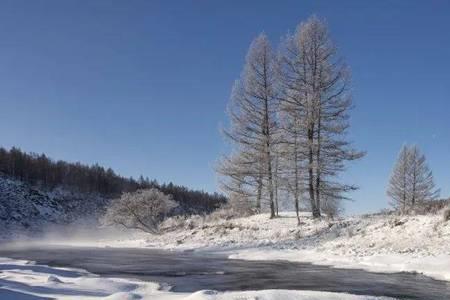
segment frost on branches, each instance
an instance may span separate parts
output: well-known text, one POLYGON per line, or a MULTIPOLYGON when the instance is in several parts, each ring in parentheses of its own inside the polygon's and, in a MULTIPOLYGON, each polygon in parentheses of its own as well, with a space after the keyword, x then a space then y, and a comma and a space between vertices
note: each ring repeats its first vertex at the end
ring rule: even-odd
POLYGON ((436 200, 439 196, 440 192, 435 186, 434 182, 433 175, 426 162, 426 159, 417 146, 408 146, 404 145, 401 150, 391 176, 388 187, 387 194, 391 199, 391 205, 398 210, 404 213, 421 205, 428 201, 436 200))
POLYGON ((299 26, 294 34, 286 37, 281 45, 278 57, 274 58, 267 37, 262 33, 251 45, 243 72, 233 90, 229 112, 231 126, 225 133, 233 148, 231 155, 222 159, 218 169, 221 176, 224 189, 231 196, 252 202, 259 211, 265 199, 269 205, 271 218, 275 216, 275 209, 278 205, 279 191, 285 191, 294 201, 298 216, 300 200, 304 200, 304 206, 310 208, 314 217, 320 217, 322 212, 333 214, 338 211, 340 200, 347 198, 346 193, 355 189, 353 185, 344 184, 338 181, 339 174, 345 170, 345 163, 362 157, 364 153, 354 150, 346 138, 349 125, 349 114, 352 104, 351 98, 349 69, 337 55, 336 48, 330 38, 326 24, 321 20, 314 16, 299 26))
POLYGON ((149 233, 156 234, 160 233, 159 226, 162 222, 175 207, 177 207, 177 203, 173 201, 171 196, 163 193, 157 189, 151 189, 139 190, 133 193, 125 193, 118 199, 114 200, 108 209, 103 219, 103 223, 106 225, 119 225, 131 229, 138 229, 149 233))

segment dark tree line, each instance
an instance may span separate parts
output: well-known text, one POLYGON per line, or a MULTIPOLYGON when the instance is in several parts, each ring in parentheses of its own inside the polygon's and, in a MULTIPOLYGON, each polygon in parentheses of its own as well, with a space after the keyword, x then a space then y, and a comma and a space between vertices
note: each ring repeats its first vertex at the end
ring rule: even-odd
POLYGON ((222 195, 215 193, 211 194, 203 191, 193 190, 172 183, 166 184, 160 184, 155 180, 144 179, 142 176, 137 180, 130 178, 126 178, 117 174, 110 168, 105 168, 97 164, 91 165, 87 165, 79 163, 71 163, 61 160, 55 161, 43 154, 29 153, 23 152, 18 148, 14 147, 9 150, 0 147, 0 172, 4 174, 36 186, 50 190, 60 186, 75 191, 85 193, 97 193, 108 198, 118 197, 122 192, 133 192, 139 189, 150 188, 156 188, 167 194, 171 194, 174 200, 179 203, 180 213, 194 213, 209 212, 226 202, 226 198, 222 195))
POLYGON ((200 212, 209 213, 218 208, 223 204, 227 202, 227 198, 221 194, 215 193, 210 194, 203 191, 189 189, 186 187, 169 183, 170 184, 154 185, 153 187, 157 188, 163 192, 163 193, 172 195, 173 199, 180 205, 174 210, 178 213, 191 214, 196 214, 200 212))

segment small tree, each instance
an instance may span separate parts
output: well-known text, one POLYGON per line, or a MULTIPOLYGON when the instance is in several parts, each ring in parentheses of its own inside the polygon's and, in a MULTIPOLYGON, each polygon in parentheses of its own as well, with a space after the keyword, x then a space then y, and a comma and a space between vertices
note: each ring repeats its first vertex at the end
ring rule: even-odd
POLYGON ((427 201, 436 200, 439 195, 439 190, 435 188, 433 176, 426 162, 426 159, 417 146, 410 147, 405 145, 400 152, 397 161, 390 179, 387 194, 392 199, 391 204, 394 208, 404 212, 421 204, 427 201))
POLYGON ((172 200, 172 196, 163 193, 157 189, 153 188, 151 189, 139 190, 133 193, 124 193, 120 198, 113 201, 102 220, 105 225, 119 225, 129 229, 137 229, 154 234, 159 234, 159 226, 164 219, 166 218, 168 213, 177 206, 176 202, 172 200))
POLYGON ((407 208, 410 190, 409 189, 408 181, 410 165, 409 167, 410 160, 408 148, 405 144, 401 150, 398 156, 397 161, 392 172, 389 183, 387 194, 391 199, 390 203, 395 209, 400 210, 404 212, 407 208))
POLYGON ((436 189, 432 172, 427 165, 425 155, 421 153, 420 149, 416 146, 412 146, 409 150, 410 164, 411 172, 410 176, 411 192, 411 207, 413 208, 417 205, 423 204, 426 201, 430 201, 435 200, 439 197, 440 191, 439 189, 436 189))

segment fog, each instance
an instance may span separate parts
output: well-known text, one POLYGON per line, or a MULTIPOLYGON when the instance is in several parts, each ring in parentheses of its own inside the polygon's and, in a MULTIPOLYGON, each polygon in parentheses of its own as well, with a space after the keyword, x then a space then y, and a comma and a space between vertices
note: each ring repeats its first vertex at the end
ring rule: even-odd
POLYGON ((80 221, 75 224, 63 225, 47 225, 38 232, 34 231, 15 231, 7 238, 0 240, 0 246, 2 249, 9 248, 24 248, 33 247, 56 246, 72 246, 95 247, 105 247, 109 242, 121 240, 130 239, 130 236, 135 236, 139 234, 138 232, 111 226, 100 226, 94 222, 90 221, 80 222, 80 221))

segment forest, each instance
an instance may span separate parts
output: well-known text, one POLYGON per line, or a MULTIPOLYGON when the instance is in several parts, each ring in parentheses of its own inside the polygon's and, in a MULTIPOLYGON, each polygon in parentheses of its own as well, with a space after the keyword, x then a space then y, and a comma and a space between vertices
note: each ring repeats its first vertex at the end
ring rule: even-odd
POLYGON ((55 161, 44 154, 27 153, 13 146, 10 150, 0 147, 0 172, 6 175, 46 190, 51 190, 57 187, 62 187, 66 189, 82 193, 97 194, 105 198, 115 198, 119 196, 124 192, 133 192, 140 189, 156 188, 166 194, 170 194, 177 203, 183 213, 207 213, 212 211, 227 201, 226 197, 217 193, 208 193, 204 191, 189 189, 189 188, 171 183, 159 183, 155 180, 150 180, 142 176, 138 179, 130 178, 126 178, 118 174, 110 168, 106 169, 98 164, 88 165, 77 162, 72 163, 61 160, 55 161))

